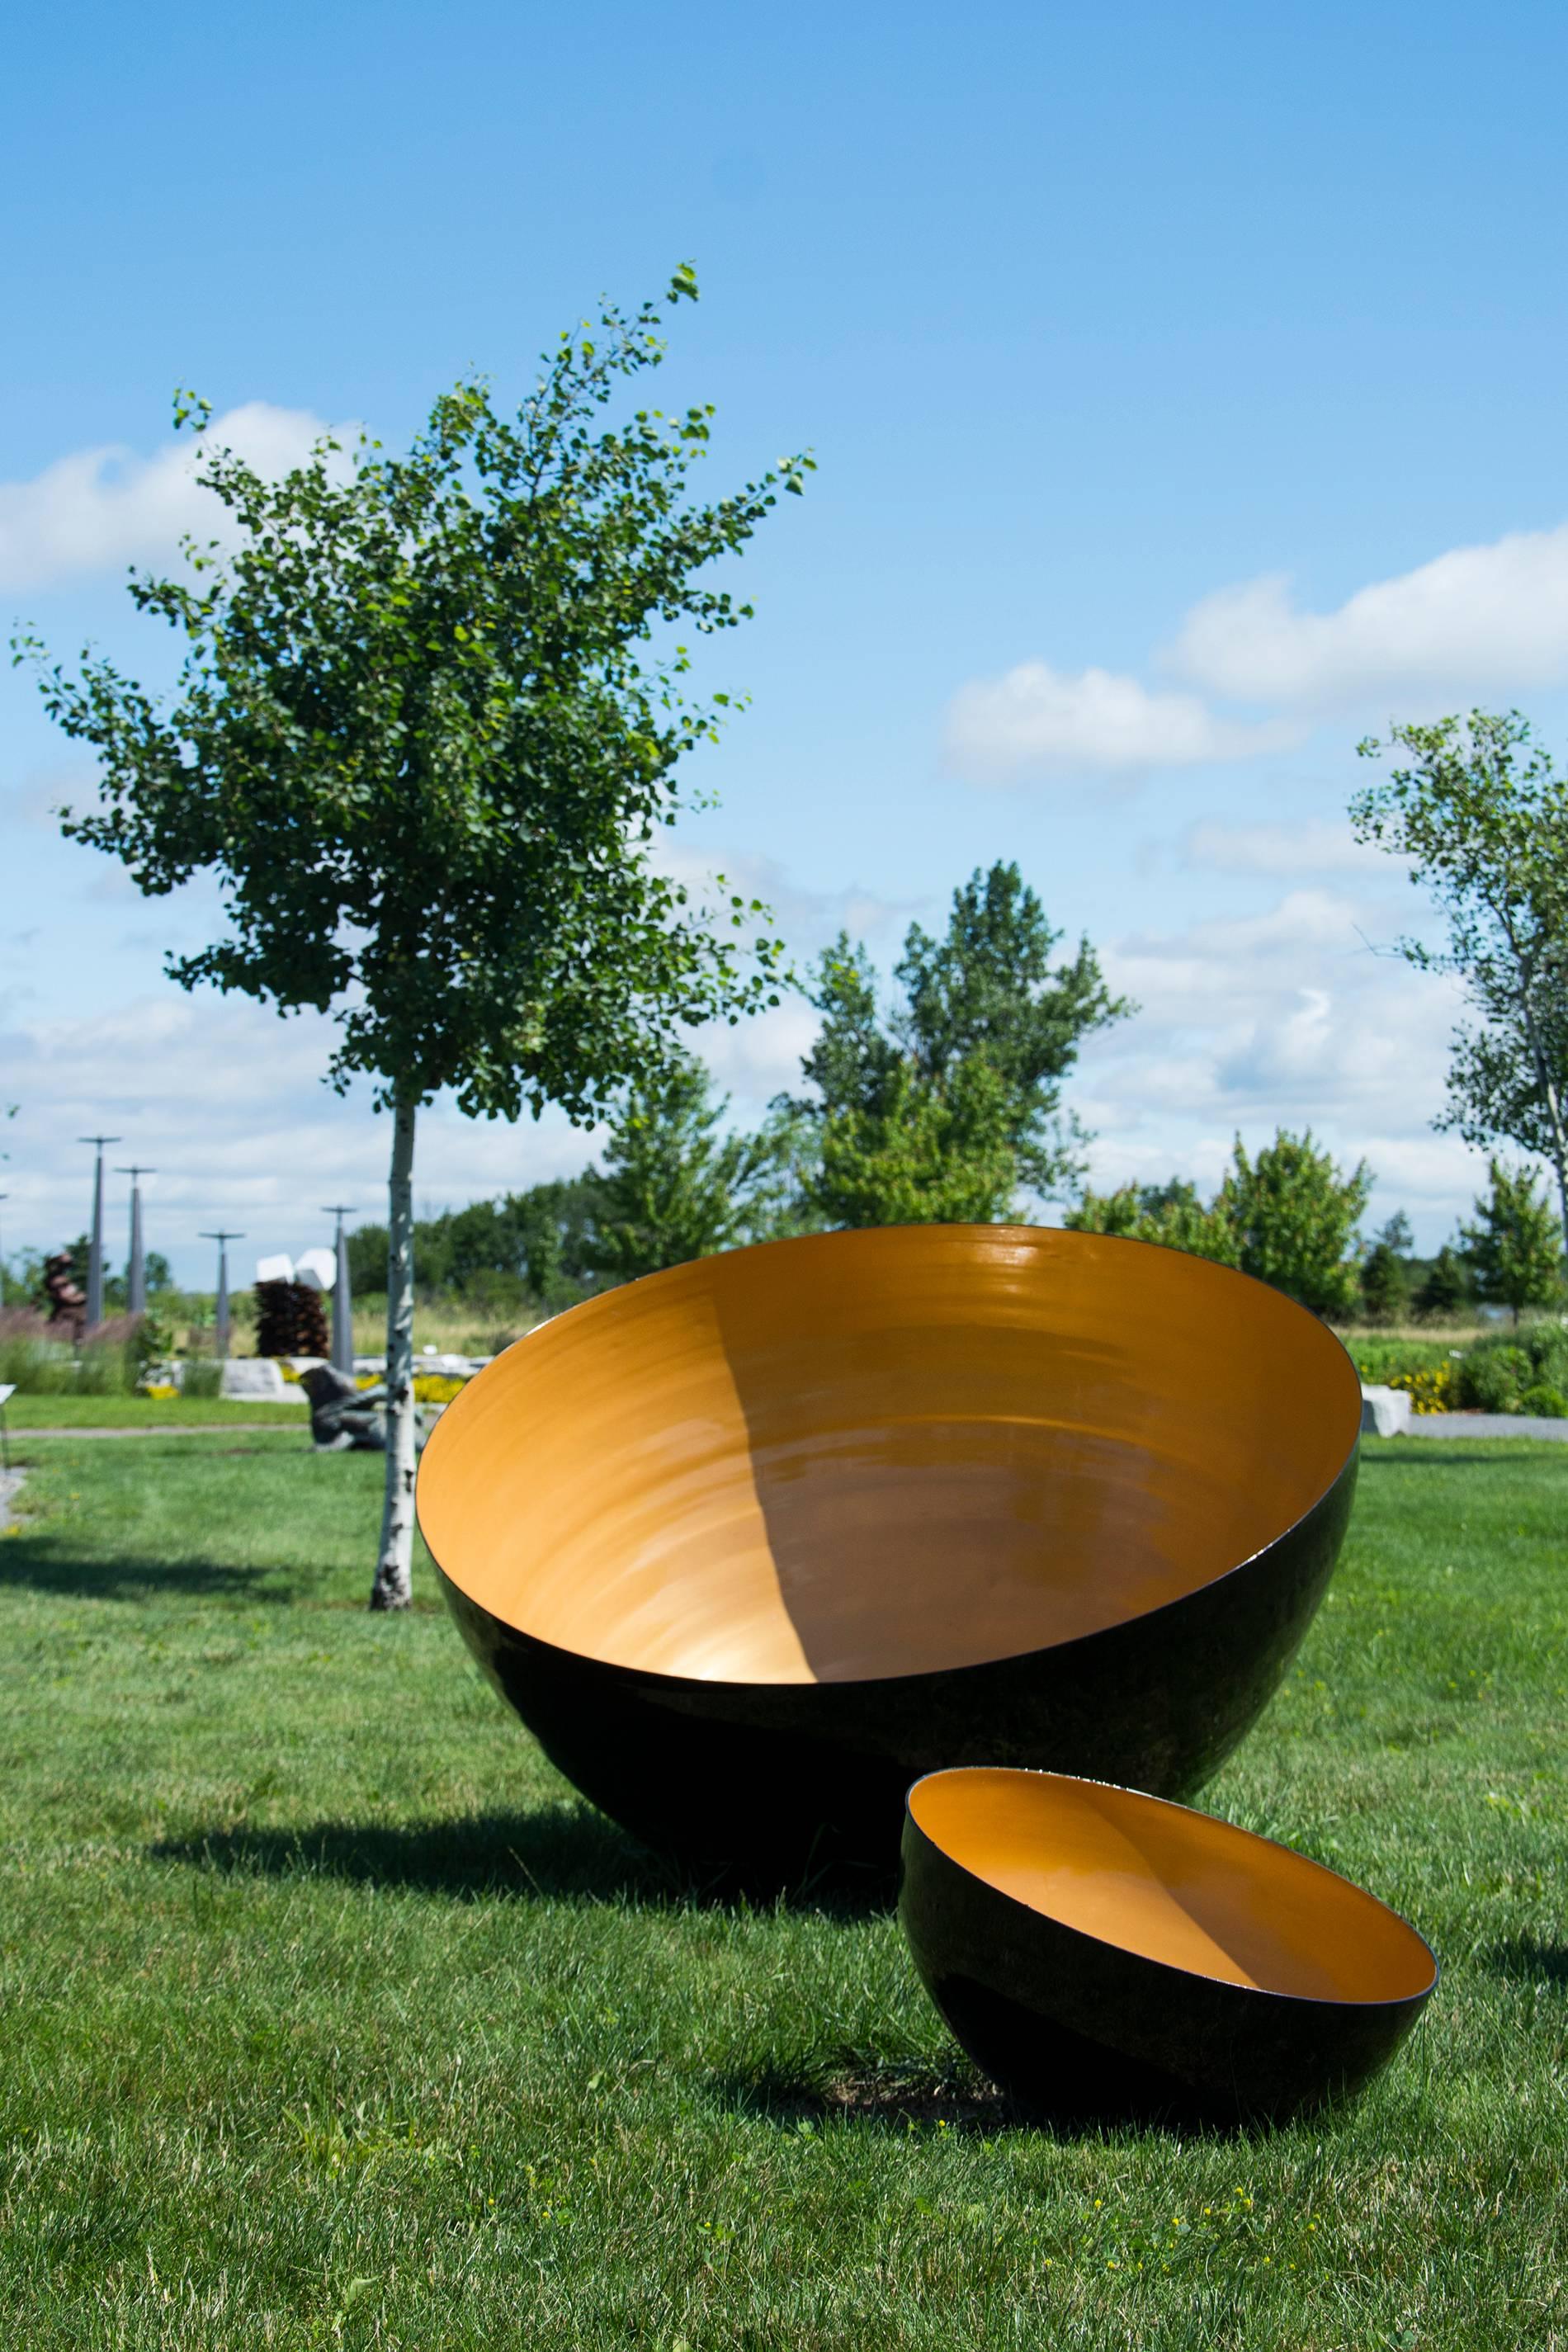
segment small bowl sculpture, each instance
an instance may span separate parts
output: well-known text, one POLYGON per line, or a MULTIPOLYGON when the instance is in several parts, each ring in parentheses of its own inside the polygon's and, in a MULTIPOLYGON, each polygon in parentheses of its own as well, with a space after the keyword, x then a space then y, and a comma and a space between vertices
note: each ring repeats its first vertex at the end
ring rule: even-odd
POLYGON ((1419 1934, 1375 1897, 1292 1850, 1215 1819, 1146 1794, 1050 1773, 972 1768, 932 1774, 909 1791, 899 1915, 921 1979, 952 2032, 983 2070, 1026 2106, 1062 2118, 1202 2120, 1223 2126, 1284 2118, 1358 2089, 1394 2055, 1436 1985, 1437 1963, 1419 1934))
POLYGON ((1357 1374, 1328 1328, 1272 1289, 1219 1265, 1139 1242, 1034 1228, 927 1226, 814 1235, 708 1258, 608 1292, 542 1326, 481 1372, 442 1415, 422 1459, 418 1516, 460 1627, 491 1679, 578 1788, 636 1832, 702 1868, 784 1879, 832 1854, 894 1871, 906 1788, 923 1770, 970 1762, 1045 1765, 1184 1793, 1202 1783, 1242 1737, 1275 1687, 1322 1594, 1350 1513, 1361 1415, 1357 1374))

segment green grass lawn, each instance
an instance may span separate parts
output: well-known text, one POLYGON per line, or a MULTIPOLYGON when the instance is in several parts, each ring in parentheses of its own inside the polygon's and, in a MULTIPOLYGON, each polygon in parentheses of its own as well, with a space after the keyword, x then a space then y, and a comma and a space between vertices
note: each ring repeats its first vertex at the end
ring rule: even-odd
POLYGON ((1555 1446, 1369 1443, 1353 1531, 1329 1601, 1280 1698, 1204 1801, 1344 1869, 1405 1911, 1438 1948, 1446 1975, 1415 2041, 1357 2106, 1270 2136, 1180 2139, 1158 2131, 1060 2137, 1016 2127, 946 2040, 887 1916, 713 1905, 683 1895, 561 1782, 478 1678, 417 1563, 421 1604, 405 1621, 365 1614, 382 1465, 262 1434, 226 1444, 39 1443, 25 1495, 33 1519, 0 1547, 0 2341, 21 2347, 513 2347, 874 2352, 877 2347, 1159 2347, 1202 2352, 1500 2352, 1568 2345, 1568 1838, 1564 1804, 1566 1457, 1555 1446))
POLYGON ((215 1427, 258 1423, 294 1428, 303 1438, 309 1436, 309 1407, 299 1403, 262 1400, 237 1401, 214 1398, 153 1399, 132 1393, 99 1395, 16 1394, 4 1407, 6 1424, 13 1435, 32 1429, 131 1428, 153 1430, 186 1427, 215 1427))

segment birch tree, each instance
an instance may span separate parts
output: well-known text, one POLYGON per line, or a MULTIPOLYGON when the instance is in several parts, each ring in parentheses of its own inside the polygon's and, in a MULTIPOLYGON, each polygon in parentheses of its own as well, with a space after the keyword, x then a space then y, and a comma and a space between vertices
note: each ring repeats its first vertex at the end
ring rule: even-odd
POLYGON ((1447 921, 1447 944, 1440 950, 1406 937, 1397 950, 1413 966, 1458 974, 1476 1020, 1455 1032, 1447 1080, 1448 1106, 1435 1122, 1483 1147, 1507 1140, 1550 1163, 1555 1180, 1563 1233, 1568 1233, 1568 786, 1521 714, 1476 712, 1423 726, 1394 726, 1387 744, 1368 740, 1358 748, 1364 757, 1404 751, 1409 762, 1353 798, 1351 813, 1356 836, 1408 859, 1412 882, 1429 890, 1447 921))
MULTIPOLYGON (((184 638, 178 686, 162 699, 89 650, 71 676, 25 635, 51 716, 100 757, 97 805, 61 813, 65 834, 119 857, 143 893, 161 897, 201 872, 216 877, 227 922, 224 937, 166 965, 180 985, 242 991, 289 1014, 312 1007, 337 1024, 327 1078, 341 1090, 366 1073, 391 1123, 388 1232, 386 1494, 371 1606, 408 1604, 414 1481, 412 1192, 417 1113, 444 1089, 465 1113, 513 1119, 553 1103, 581 1124, 673 1053, 682 1027, 775 1003, 776 952, 764 908, 726 892, 712 910, 666 875, 650 854, 680 803, 678 763, 722 722, 725 695, 694 696, 681 635, 723 631, 751 613, 705 570, 745 545, 782 490, 799 492, 811 458, 792 457, 714 504, 691 502, 685 478, 710 438, 710 407, 605 417, 617 392, 663 357, 655 303, 563 334, 517 415, 502 415, 484 381, 462 381, 439 399, 405 456, 321 441, 307 462, 276 481, 203 438, 198 478, 227 512, 222 541, 185 545, 188 577, 130 579, 134 606, 184 638)), ((180 394, 175 425, 205 435, 208 404, 180 394)), ((683 266, 666 290, 670 304, 697 297, 695 275, 683 266)))

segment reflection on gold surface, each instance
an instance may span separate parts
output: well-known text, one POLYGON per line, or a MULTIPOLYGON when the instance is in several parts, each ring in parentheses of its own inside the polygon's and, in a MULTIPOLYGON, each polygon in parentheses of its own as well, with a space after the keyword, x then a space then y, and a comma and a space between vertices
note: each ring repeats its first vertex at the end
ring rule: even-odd
POLYGON ((1022 1654, 1106 1627, 1194 1591, 1266 1547, 1327 1492, 1356 1444, 1360 1386, 1342 1349, 1317 1319, 1261 1286, 1205 1262, 1134 1243, 1032 1228, 930 1226, 821 1235, 710 1258, 605 1295, 540 1328, 481 1374, 443 1416, 424 1458, 418 1507, 431 1551, 458 1588, 504 1622, 545 1642, 618 1665, 710 1681, 799 1684, 918 1674, 1022 1654))
POLYGON ((1426 1991, 1435 1975, 1431 1953, 1415 1931, 1375 1898, 1304 1857, 1219 1821, 1141 1794, 1047 1774, 976 1769, 933 1775, 910 1790, 910 1811, 925 1836, 964 1868, 1030 1908, 1109 1944, 1199 1975, 1300 1997, 1353 2002, 1401 2001, 1426 1991))

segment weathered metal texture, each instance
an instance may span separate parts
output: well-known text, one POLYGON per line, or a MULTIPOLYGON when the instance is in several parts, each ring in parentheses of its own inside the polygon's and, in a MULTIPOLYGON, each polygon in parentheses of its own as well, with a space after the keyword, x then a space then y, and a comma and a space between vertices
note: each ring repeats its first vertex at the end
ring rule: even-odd
POLYGON ((900 1916, 921 1980, 951 2029, 979 2065, 1027 2108, 1067 2121, 1163 2118, 1228 2126, 1284 2119, 1358 2090, 1394 2054, 1437 1982, 1436 1961, 1416 1931, 1369 1893, 1289 1849, 1198 1812, 1137 1792, 1052 1774, 981 1769, 936 1773, 910 1790, 903 1836, 900 1916))
POLYGON ((699 1864, 785 1875, 830 1853, 894 1867, 907 1786, 941 1764, 1045 1765, 1182 1794, 1202 1784, 1240 1739, 1277 1685, 1321 1596, 1349 1517, 1361 1403, 1354 1369, 1326 1328, 1273 1291, 1226 1268, 1144 1244, 1034 1228, 927 1226, 813 1236, 708 1259, 612 1292, 555 1319, 495 1360, 445 1412, 426 1451, 418 1490, 420 1522, 464 1635, 495 1684, 579 1788, 637 1832, 699 1864))

